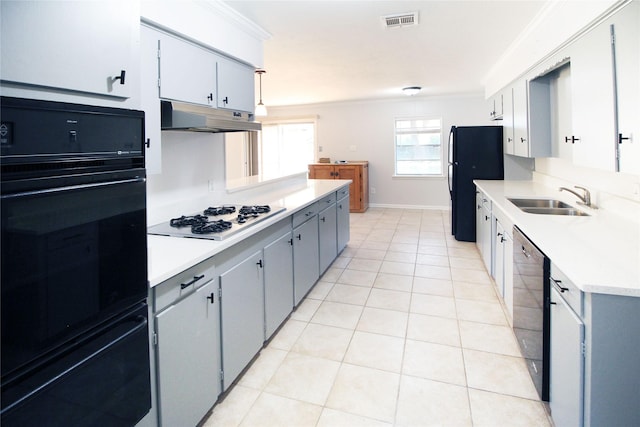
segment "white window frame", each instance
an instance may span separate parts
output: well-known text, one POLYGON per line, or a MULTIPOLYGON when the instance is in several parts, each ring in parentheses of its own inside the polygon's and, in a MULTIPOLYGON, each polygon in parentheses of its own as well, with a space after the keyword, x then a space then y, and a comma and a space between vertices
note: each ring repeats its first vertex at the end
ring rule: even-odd
MULTIPOLYGON (((263 128, 264 126, 275 125, 297 124, 312 123, 313 125, 313 157, 310 162, 315 162, 317 159, 318 146, 317 129, 317 116, 301 116, 299 117, 294 117, 266 119, 261 121, 263 128)), ((259 164, 260 174, 264 173, 262 169, 263 153, 264 145, 262 139, 262 132, 260 132, 259 164)), ((294 173, 294 174, 307 172, 307 168, 294 173)), ((281 176, 288 176, 292 174, 285 174, 281 176)))
POLYGON ((412 117, 396 117, 393 122, 394 130, 393 150, 394 156, 394 173, 393 178, 406 179, 428 179, 437 178, 442 179, 445 175, 445 155, 446 145, 443 141, 443 121, 442 117, 424 116, 414 116, 412 117), (397 140, 398 132, 397 127, 397 122, 403 120, 438 120, 440 123, 440 129, 439 133, 440 139, 440 174, 398 174, 397 171, 398 162, 397 155, 397 140))

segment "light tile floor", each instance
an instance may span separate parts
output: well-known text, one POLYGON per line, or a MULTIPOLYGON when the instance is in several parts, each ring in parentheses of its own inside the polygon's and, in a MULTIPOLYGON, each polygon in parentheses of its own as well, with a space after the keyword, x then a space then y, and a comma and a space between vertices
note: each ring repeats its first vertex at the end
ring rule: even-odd
POLYGON ((537 395, 491 280, 473 243, 458 242, 450 235, 449 213, 442 210, 371 209, 362 214, 351 214, 351 241, 223 401, 215 407, 205 426, 499 426, 550 426, 547 414, 537 395))

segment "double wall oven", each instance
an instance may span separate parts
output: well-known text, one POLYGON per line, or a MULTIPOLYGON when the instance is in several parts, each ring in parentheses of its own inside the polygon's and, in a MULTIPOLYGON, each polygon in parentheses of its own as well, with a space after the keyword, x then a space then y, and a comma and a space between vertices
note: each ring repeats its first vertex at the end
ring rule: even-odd
POLYGON ((149 412, 151 401, 148 335, 146 233, 146 184, 144 165, 144 113, 139 111, 2 97, 0 133, 1 191, 1 425, 6 426, 46 425, 75 426, 133 426, 149 412))

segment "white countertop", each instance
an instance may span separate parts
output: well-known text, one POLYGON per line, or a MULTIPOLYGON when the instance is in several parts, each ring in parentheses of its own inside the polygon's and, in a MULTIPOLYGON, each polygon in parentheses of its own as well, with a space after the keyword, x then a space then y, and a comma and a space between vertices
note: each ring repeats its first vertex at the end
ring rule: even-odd
POLYGON ((283 212, 276 214, 221 241, 191 238, 186 238, 148 235, 148 279, 151 288, 162 282, 234 245, 244 239, 291 215, 307 205, 349 184, 351 180, 308 180, 305 188, 299 189, 266 203, 283 206, 287 209, 283 212))
POLYGON ((545 254, 563 272, 584 292, 620 295, 640 297, 640 218, 633 220, 614 213, 607 209, 591 209, 578 205, 576 197, 566 192, 531 181, 499 181, 477 180, 475 185, 491 199, 494 209, 499 208, 505 217, 525 233, 545 254), (523 212, 506 198, 551 198, 563 201, 587 213, 591 216, 565 216, 532 214, 523 212))

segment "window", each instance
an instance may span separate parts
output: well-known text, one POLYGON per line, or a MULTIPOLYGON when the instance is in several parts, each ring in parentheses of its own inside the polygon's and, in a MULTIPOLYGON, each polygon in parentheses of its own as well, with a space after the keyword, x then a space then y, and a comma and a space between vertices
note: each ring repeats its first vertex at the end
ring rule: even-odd
POLYGON ((261 135, 260 160, 260 171, 263 176, 274 177, 283 176, 308 170, 308 164, 314 162, 315 144, 315 123, 312 119, 305 121, 291 121, 276 123, 263 123, 261 135))
POLYGON ((395 124, 395 176, 443 176, 441 135, 441 119, 414 118, 412 119, 396 119, 395 124))

